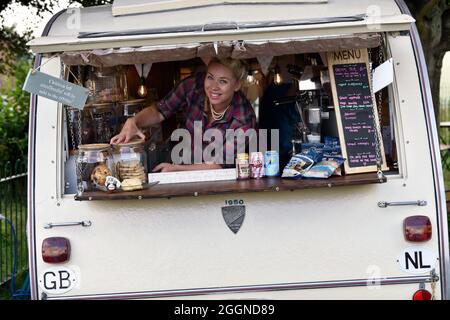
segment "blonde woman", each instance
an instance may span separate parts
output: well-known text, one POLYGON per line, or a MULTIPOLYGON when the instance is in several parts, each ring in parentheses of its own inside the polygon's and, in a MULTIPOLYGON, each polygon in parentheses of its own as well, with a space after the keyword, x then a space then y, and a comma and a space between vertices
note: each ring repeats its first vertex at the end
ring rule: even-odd
MULTIPOLYGON (((145 138, 141 128, 159 123, 172 116, 175 112, 182 110, 185 114, 186 121, 185 126, 193 139, 195 123, 201 123, 202 130, 217 129, 222 133, 224 146, 225 158, 227 153, 232 153, 235 160, 236 146, 235 140, 232 144, 225 139, 226 130, 235 130, 242 129, 244 132, 249 129, 256 129, 256 118, 252 106, 241 91, 242 80, 248 75, 243 61, 228 58, 211 60, 205 73, 199 73, 182 81, 165 97, 153 107, 145 108, 134 117, 127 120, 121 132, 110 140, 112 144, 125 143, 136 137, 145 138)), ((174 171, 215 169, 222 168, 225 161, 221 163, 194 163, 184 164, 162 163, 156 166, 153 171, 169 172, 174 171)), ((202 148, 206 147, 203 143, 202 148)), ((194 146, 192 142, 192 151, 194 146)))

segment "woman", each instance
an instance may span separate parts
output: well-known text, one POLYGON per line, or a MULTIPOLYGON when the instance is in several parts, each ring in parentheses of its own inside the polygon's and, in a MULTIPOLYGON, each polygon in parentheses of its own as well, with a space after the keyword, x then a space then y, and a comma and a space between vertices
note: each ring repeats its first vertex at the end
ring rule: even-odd
MULTIPOLYGON (((111 139, 112 144, 126 143, 135 137, 146 138, 140 128, 157 124, 167 119, 180 109, 184 111, 186 118, 185 127, 194 138, 194 127, 200 123, 203 130, 218 129, 222 134, 224 145, 223 150, 228 153, 233 152, 233 159, 235 158, 236 142, 230 143, 225 138, 226 130, 230 129, 234 130, 241 129, 245 132, 249 129, 256 129, 256 118, 251 105, 240 90, 244 78, 247 74, 244 63, 239 60, 229 58, 225 59, 213 59, 208 65, 207 72, 197 74, 184 80, 154 107, 145 108, 134 117, 127 120, 119 134, 111 139)), ((156 166, 153 171, 169 172, 174 171, 218 169, 224 166, 218 163, 204 163, 186 164, 162 163, 156 166)))

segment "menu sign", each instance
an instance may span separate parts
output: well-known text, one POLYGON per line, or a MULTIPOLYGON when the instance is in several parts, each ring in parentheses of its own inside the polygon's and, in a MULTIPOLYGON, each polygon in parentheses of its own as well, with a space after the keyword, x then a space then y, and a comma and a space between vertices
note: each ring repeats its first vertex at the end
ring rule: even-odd
MULTIPOLYGON (((370 80, 368 70, 368 58, 367 49, 357 49, 328 53, 328 61, 330 77, 332 88, 337 121, 343 155, 347 159, 344 164, 346 173, 355 173, 377 171, 377 148, 376 133, 379 128, 376 124, 378 124, 378 115, 370 85, 370 80)), ((380 156, 385 170, 385 161, 384 148, 380 140, 380 156)))

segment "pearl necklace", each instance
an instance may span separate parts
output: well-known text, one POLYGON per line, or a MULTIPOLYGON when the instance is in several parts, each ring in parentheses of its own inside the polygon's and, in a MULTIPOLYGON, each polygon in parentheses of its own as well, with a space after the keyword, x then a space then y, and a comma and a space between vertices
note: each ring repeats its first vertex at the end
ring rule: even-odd
POLYGON ((227 110, 230 108, 231 104, 222 112, 216 112, 214 109, 213 105, 210 103, 211 114, 214 120, 216 121, 221 120, 224 116, 227 110))

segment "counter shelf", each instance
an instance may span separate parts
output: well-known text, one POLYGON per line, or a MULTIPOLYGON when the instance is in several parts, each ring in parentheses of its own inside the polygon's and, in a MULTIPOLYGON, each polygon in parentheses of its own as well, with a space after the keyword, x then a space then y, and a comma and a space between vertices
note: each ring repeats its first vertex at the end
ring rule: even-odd
POLYGON ((81 201, 104 200, 122 200, 183 197, 194 196, 216 195, 234 193, 268 192, 291 191, 305 189, 324 188, 381 183, 387 182, 385 176, 380 180, 376 173, 363 173, 343 176, 334 176, 327 179, 314 179, 293 180, 283 179, 279 177, 268 177, 260 179, 238 180, 185 183, 167 184, 158 184, 142 190, 127 192, 120 192, 108 193, 100 191, 94 191, 84 192, 80 195, 75 195, 75 200, 81 201))

